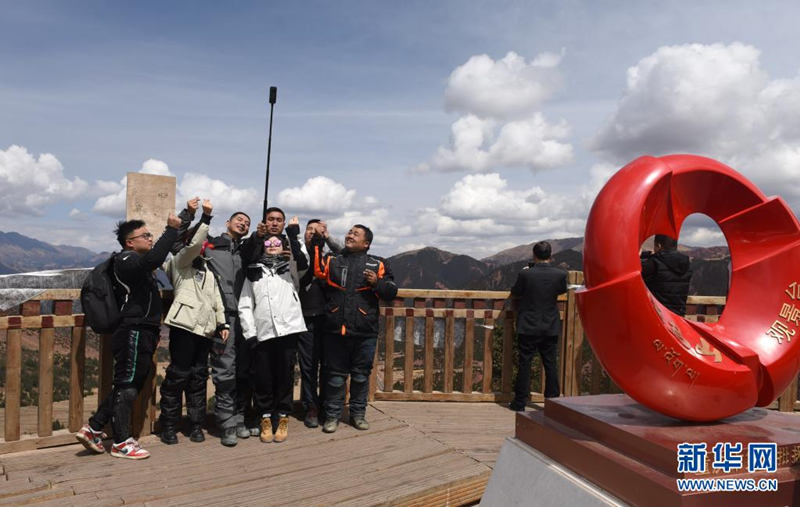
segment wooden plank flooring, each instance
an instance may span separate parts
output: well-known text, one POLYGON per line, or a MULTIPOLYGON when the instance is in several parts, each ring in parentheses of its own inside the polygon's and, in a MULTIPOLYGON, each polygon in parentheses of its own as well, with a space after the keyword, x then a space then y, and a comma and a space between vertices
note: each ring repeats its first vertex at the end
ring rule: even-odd
POLYGON ((0 456, 0 504, 36 503, 46 505, 309 505, 457 505, 476 501, 482 493, 504 439, 514 433, 514 413, 495 403, 373 402, 367 413, 371 429, 362 433, 342 422, 334 435, 304 427, 301 420, 290 418, 289 437, 284 443, 263 444, 256 438, 241 440, 235 448, 224 448, 213 435, 200 445, 181 435, 179 445, 165 446, 154 436, 142 438, 142 443, 153 455, 142 462, 91 454, 78 444, 0 456))

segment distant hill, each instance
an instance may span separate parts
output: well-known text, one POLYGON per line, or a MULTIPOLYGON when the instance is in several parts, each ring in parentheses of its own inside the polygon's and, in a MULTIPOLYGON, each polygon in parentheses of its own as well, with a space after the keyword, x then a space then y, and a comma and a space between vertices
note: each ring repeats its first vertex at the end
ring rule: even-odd
POLYGON ((489 269, 486 264, 469 256, 450 253, 433 247, 428 247, 398 254, 387 259, 395 276, 396 281, 400 287, 408 287, 432 289, 466 289, 471 288, 468 284, 471 280, 483 278, 489 269))
MULTIPOLYGON (((479 260, 430 247, 399 254, 388 259, 400 287, 434 289, 507 290, 513 285, 520 270, 527 265, 531 258, 532 243, 504 250, 492 256, 479 260)), ((690 294, 715 296, 727 294, 729 277, 728 268, 730 257, 727 247, 695 247, 680 245, 680 250, 691 257, 693 275, 690 287, 690 294)), ((549 240, 553 249, 553 263, 567 270, 583 270, 583 238, 569 238, 559 240, 549 240)))
MULTIPOLYGON (((532 257, 532 248, 535 242, 516 246, 502 251, 489 257, 480 260, 491 266, 498 266, 523 261, 527 262, 532 257)), ((546 240, 551 244, 552 254, 554 255, 559 252, 571 249, 579 252, 583 251, 583 237, 577 237, 575 238, 568 238, 552 240, 546 240)))
POLYGON ((34 271, 94 266, 106 258, 108 253, 97 253, 84 248, 64 245, 53 245, 13 232, 0 232, 0 274, 18 273, 34 271))

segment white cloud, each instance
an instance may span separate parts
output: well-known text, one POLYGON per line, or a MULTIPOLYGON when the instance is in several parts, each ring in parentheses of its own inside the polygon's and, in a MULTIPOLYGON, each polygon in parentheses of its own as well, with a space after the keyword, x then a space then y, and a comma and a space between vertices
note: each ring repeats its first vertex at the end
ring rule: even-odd
POLYGON ((546 191, 538 186, 516 190, 509 188, 508 182, 495 173, 478 175, 467 175, 457 182, 442 198, 439 207, 418 209, 415 231, 429 237, 435 237, 437 246, 463 253, 465 244, 471 245, 467 252, 471 255, 490 255, 508 246, 530 241, 534 239, 556 238, 582 235, 589 204, 580 194, 566 195, 546 191))
POLYGON ((80 178, 68 179, 64 174, 63 166, 55 156, 49 153, 41 154, 36 158, 28 152, 26 148, 18 145, 11 145, 7 150, 0 150, 0 215, 13 216, 22 214, 43 215, 45 206, 61 201, 74 201, 87 191, 88 184, 80 178))
POLYGON ((220 180, 211 178, 205 175, 196 173, 185 173, 181 179, 176 191, 178 204, 176 208, 183 208, 185 202, 194 197, 200 197, 204 199, 210 199, 214 207, 214 215, 222 216, 226 218, 236 211, 243 211, 250 214, 254 223, 261 219, 251 214, 256 210, 262 211, 262 198, 257 190, 250 188, 241 189, 228 184, 220 180))
POLYGON ((153 158, 147 160, 143 163, 142 167, 139 172, 145 174, 168 176, 175 176, 169 169, 167 164, 164 162, 153 158))
POLYGON ((529 63, 523 57, 512 51, 503 58, 496 61, 487 55, 475 55, 451 73, 445 93, 446 107, 450 110, 486 117, 504 119, 525 117, 535 112, 542 102, 553 95, 561 85, 561 78, 558 68, 562 56, 549 53, 542 53, 529 63))
POLYGON ((717 44, 706 45, 696 44, 662 47, 629 69, 626 90, 609 120, 593 140, 593 148, 622 163, 644 154, 659 155, 678 152, 703 154, 722 161, 750 178, 768 194, 780 193, 796 204, 800 203, 800 124, 796 121, 800 113, 800 78, 774 79, 761 67, 759 50, 737 42, 729 45, 717 44))
MULTIPOLYGON (((292 187, 281 190, 278 195, 277 203, 289 213, 301 211, 316 213, 338 213, 351 208, 356 194, 355 190, 347 189, 344 185, 324 176, 311 177, 300 187, 292 187)), ((366 204, 375 204, 374 198, 366 204)))
POLYGON ((698 227, 684 227, 680 232, 679 240, 681 244, 696 246, 708 246, 723 245, 727 244, 724 235, 718 228, 698 227))
POLYGON ((439 147, 431 159, 416 166, 415 171, 423 172, 431 170, 445 171, 488 172, 501 167, 514 168, 527 168, 534 172, 561 166, 573 161, 573 148, 566 140, 570 133, 569 125, 563 120, 551 124, 538 109, 543 101, 550 97, 558 88, 561 80, 558 67, 562 56, 545 53, 538 56, 530 63, 515 53, 511 52, 496 62, 486 55, 474 56, 451 74, 445 94, 447 108, 465 113, 451 125, 450 145, 439 147))

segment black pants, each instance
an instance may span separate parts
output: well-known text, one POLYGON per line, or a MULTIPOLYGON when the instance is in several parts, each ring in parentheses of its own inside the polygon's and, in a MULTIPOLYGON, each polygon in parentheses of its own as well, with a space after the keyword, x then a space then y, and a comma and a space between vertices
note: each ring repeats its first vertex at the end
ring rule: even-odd
POLYGON ((255 423, 258 417, 254 393, 254 373, 255 369, 254 358, 254 349, 258 343, 256 340, 246 340, 239 329, 235 337, 235 353, 236 357, 235 368, 236 382, 235 380, 236 400, 236 415, 237 422, 243 422, 248 426, 255 423))
POLYGON ((240 420, 237 413, 236 373, 237 359, 236 339, 241 333, 238 320, 238 312, 226 312, 226 319, 231 325, 229 339, 224 343, 219 339, 212 340, 212 350, 210 360, 212 378, 215 388, 215 405, 214 409, 217 428, 221 430, 234 427, 240 420))
POLYGON ((326 418, 340 419, 343 409, 345 394, 346 378, 350 374, 350 417, 363 417, 366 411, 369 388, 369 379, 372 369, 377 341, 376 336, 362 338, 332 334, 324 334, 324 346, 327 380, 326 397, 324 406, 326 418))
POLYGON ((170 363, 166 370, 166 376, 160 387, 161 397, 161 413, 160 417, 162 425, 175 427, 180 423, 182 399, 184 392, 186 396, 187 413, 192 424, 196 425, 205 423, 206 409, 206 397, 208 373, 208 362, 211 340, 207 338, 176 327, 170 327, 170 339, 169 343, 170 363))
POLYGON ((530 396, 531 362, 534 354, 538 351, 541 356, 545 375, 545 386, 544 393, 545 397, 558 397, 560 392, 558 380, 557 352, 558 336, 543 336, 518 334, 518 370, 514 388, 515 393, 514 404, 523 405, 528 401, 530 396))
POLYGON ((289 415, 292 411, 295 360, 297 352, 297 333, 260 342, 252 350, 254 397, 255 407, 260 417, 267 413, 275 417, 279 414, 289 415))
POLYGON ((307 331, 299 334, 297 346, 299 366, 301 374, 301 401, 305 410, 312 408, 320 409, 324 400, 325 370, 323 358, 323 327, 325 318, 324 314, 305 318, 307 331))
POLYGON ((136 329, 118 329, 111 337, 114 360, 113 390, 101 403, 96 412, 88 421, 94 431, 99 431, 111 421, 114 443, 120 443, 131 437, 131 417, 133 405, 152 367, 153 355, 159 340, 158 329, 140 328, 136 329))

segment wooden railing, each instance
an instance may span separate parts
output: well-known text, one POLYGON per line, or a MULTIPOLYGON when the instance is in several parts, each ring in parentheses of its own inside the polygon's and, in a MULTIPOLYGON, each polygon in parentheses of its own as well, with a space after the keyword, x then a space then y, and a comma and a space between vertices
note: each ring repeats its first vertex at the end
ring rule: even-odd
MULTIPOLYGON (((507 291, 461 291, 401 289, 396 300, 381 308, 382 327, 373 370, 370 395, 373 400, 470 401, 506 402, 512 398, 514 368, 514 334, 515 312, 507 291)), ((73 436, 90 414, 86 411, 84 393, 88 340, 97 341, 99 362, 97 388, 91 395, 99 402, 111 391, 113 358, 108 337, 97 337, 83 326, 83 315, 72 310, 80 291, 73 289, 50 289, 0 316, 0 339, 5 332, 5 370, 4 381, 3 438, 0 442, 0 454, 76 442, 73 436), (38 361, 38 388, 35 431, 21 431, 21 410, 28 408, 21 404, 23 337, 35 344, 38 361), (61 349, 69 347, 69 380, 68 413, 66 429, 53 430, 54 347, 58 335, 61 349)), ((560 382, 563 395, 569 396, 619 391, 604 373, 584 336, 575 301, 574 291, 570 290, 558 303, 563 319, 559 356, 560 382)), ((139 436, 151 433, 156 414, 156 382, 152 373, 134 407, 134 434, 139 436)), ((711 322, 719 318, 725 305, 725 297, 690 296, 687 305, 688 319, 711 322)), ((800 409, 795 382, 771 407, 786 411, 800 409)), ((534 386, 543 386, 543 373, 537 358, 534 363, 534 386)), ((582 284, 582 272, 570 272, 569 284, 582 284)), ((532 402, 543 401, 541 389, 532 393, 532 402)), ((164 293, 165 305, 171 300, 171 294, 164 293)))

